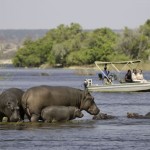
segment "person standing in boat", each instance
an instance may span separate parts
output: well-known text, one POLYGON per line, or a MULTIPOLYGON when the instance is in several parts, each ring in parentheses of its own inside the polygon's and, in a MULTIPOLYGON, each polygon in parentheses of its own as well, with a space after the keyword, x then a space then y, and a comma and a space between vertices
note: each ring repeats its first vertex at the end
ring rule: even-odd
POLYGON ((107 64, 105 64, 103 72, 104 73, 104 77, 108 77, 109 73, 109 71, 107 69, 107 64))
POLYGON ((107 70, 107 64, 104 65, 103 75, 103 79, 105 84, 110 84, 111 82, 111 78, 110 80, 108 76, 110 72, 110 71, 107 70))

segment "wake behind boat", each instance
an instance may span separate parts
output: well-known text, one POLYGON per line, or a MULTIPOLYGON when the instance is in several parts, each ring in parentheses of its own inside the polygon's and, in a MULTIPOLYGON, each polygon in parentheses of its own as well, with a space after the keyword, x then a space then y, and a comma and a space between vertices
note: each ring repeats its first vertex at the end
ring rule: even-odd
POLYGON ((131 82, 126 82, 122 76, 122 75, 125 76, 123 70, 125 70, 127 68, 133 70, 138 68, 141 62, 140 60, 135 60, 137 61, 130 61, 112 62, 104 62, 96 61, 95 63, 96 67, 100 70, 99 78, 102 82, 97 84, 93 84, 93 80, 91 79, 86 79, 84 82, 85 87, 88 91, 95 92, 150 92, 150 81, 144 80, 146 79, 139 80, 135 80, 131 82), (110 69, 111 67, 111 72, 107 77, 105 70, 106 68, 110 69), (114 71, 115 73, 112 72, 114 71), (104 71, 103 69, 104 67, 104 71), (123 67, 120 67, 121 66, 123 67))

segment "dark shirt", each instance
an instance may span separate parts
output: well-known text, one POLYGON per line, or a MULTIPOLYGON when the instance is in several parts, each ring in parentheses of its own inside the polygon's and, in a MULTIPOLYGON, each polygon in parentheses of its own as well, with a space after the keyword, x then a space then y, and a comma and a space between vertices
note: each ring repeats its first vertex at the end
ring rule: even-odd
POLYGON ((125 76, 125 81, 128 82, 132 82, 132 75, 127 73, 125 76))
POLYGON ((103 71, 104 75, 103 73, 103 78, 107 78, 109 73, 109 71, 105 70, 103 71))

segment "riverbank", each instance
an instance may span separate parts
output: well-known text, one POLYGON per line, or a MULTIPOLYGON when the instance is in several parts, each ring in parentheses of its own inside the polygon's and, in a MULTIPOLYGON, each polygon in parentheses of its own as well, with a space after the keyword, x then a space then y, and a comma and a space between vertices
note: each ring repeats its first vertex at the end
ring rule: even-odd
MULTIPOLYGON (((81 70, 81 71, 86 70, 98 70, 98 68, 94 65, 96 64, 91 64, 93 65, 86 65, 78 66, 74 66, 64 67, 64 69, 68 69, 81 70)), ((150 61, 146 61, 148 62, 141 62, 138 67, 138 68, 143 70, 144 71, 150 71, 150 61)), ((10 59, 3 59, 5 60, 0 60, 0 65, 13 65, 12 60, 10 59)), ((53 68, 53 67, 47 64, 44 64, 42 65, 38 68, 45 69, 53 68)), ((123 69, 125 70, 129 69, 127 68, 127 67, 123 69)), ((121 67, 123 66, 121 65, 120 65, 121 67)), ((60 68, 59 66, 58 68, 60 68)), ((110 69, 111 71, 111 68, 110 69)))
POLYGON ((12 65, 13 64, 11 59, 3 59, 5 60, 1 59, 0 61, 0 65, 4 65, 2 64, 6 65, 4 64, 12 65))
MULTIPOLYGON (((69 69, 76 69, 74 70, 78 69, 82 69, 80 70, 85 69, 89 69, 90 70, 91 69, 96 70, 100 70, 95 66, 97 65, 92 64, 94 65, 90 65, 76 66, 70 66, 66 68, 69 69)), ((144 71, 150 71, 150 61, 148 62, 141 62, 138 67, 138 68, 143 70, 144 71)), ((117 68, 121 69, 123 65, 117 65, 116 64, 117 68)), ((130 68, 129 67, 126 67, 122 70, 126 70, 130 68)), ((112 70, 112 68, 108 68, 111 70, 112 70)))

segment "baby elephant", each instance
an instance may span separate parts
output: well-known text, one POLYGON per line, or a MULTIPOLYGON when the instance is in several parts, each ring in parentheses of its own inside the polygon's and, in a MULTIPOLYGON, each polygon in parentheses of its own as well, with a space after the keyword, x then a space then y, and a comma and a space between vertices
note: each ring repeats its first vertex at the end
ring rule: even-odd
POLYGON ((76 117, 81 118, 83 117, 83 113, 80 111, 81 110, 77 108, 72 106, 48 106, 49 107, 44 107, 46 108, 42 109, 41 115, 42 119, 46 122, 53 122, 66 121, 75 119, 76 117))

